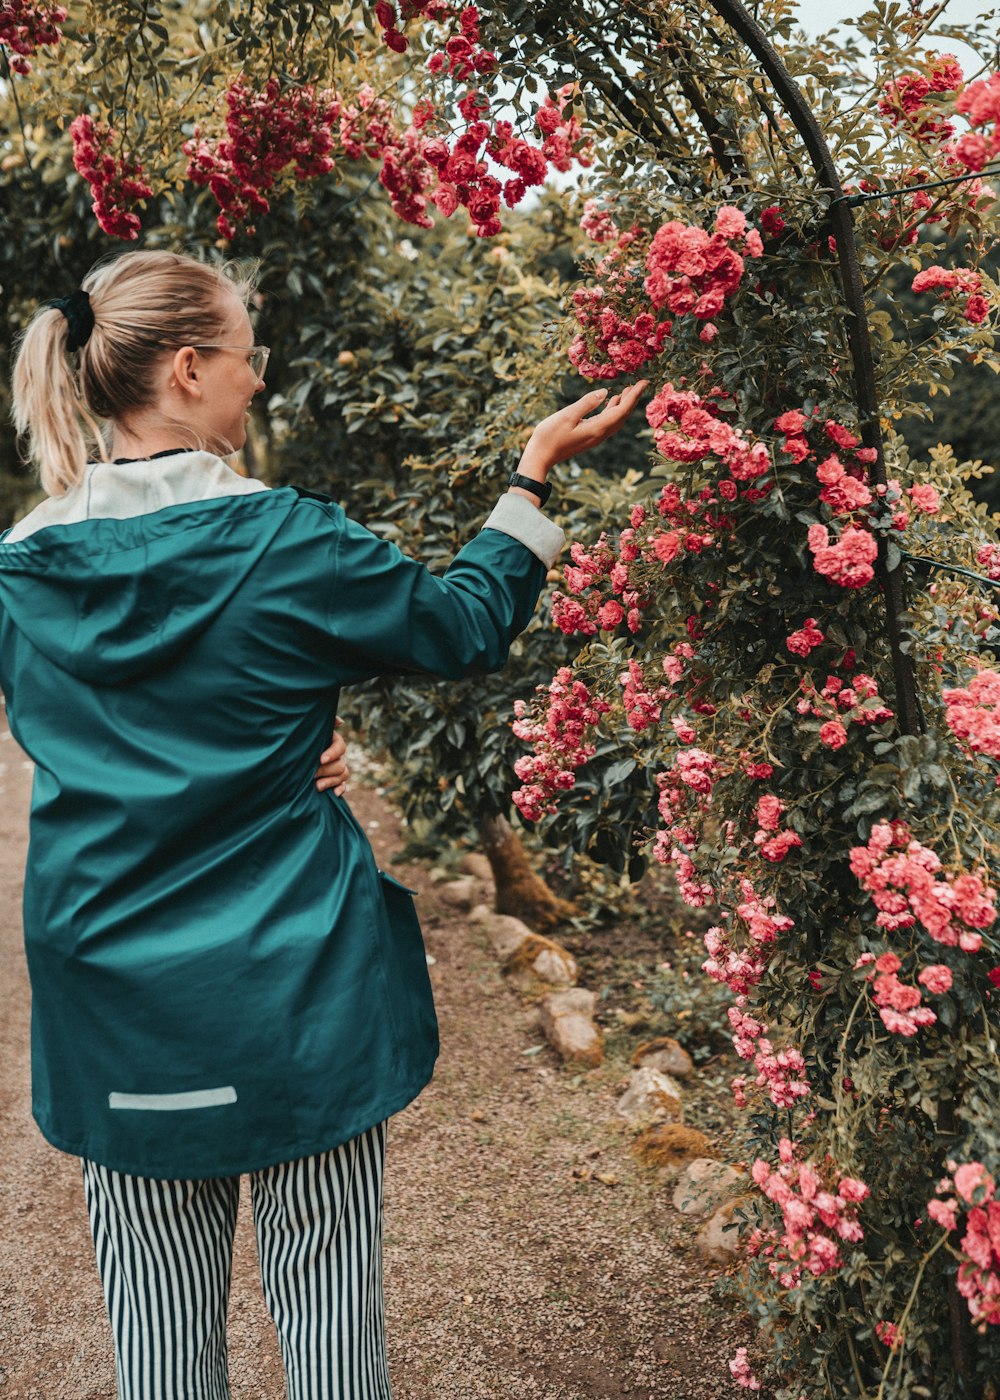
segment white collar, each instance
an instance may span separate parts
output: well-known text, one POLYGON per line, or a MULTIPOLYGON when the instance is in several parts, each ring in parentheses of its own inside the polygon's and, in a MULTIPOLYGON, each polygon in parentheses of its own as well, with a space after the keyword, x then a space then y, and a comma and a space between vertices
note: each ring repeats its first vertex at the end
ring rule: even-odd
POLYGON ((88 519, 105 518, 124 519, 160 510, 170 506, 227 496, 257 492, 268 489, 262 482, 240 476, 220 458, 206 451, 183 451, 150 460, 88 464, 81 483, 61 496, 49 497, 15 525, 6 537, 5 543, 14 543, 50 526, 77 523, 88 519))

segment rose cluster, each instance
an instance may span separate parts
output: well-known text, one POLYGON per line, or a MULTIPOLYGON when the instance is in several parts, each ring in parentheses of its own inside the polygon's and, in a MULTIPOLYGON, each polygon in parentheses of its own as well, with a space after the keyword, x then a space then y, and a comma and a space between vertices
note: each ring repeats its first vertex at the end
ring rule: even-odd
MULTIPOLYGON (((491 118, 491 101, 481 89, 470 85, 455 105, 465 127, 457 135, 431 100, 418 102, 406 127, 397 122, 394 108, 367 83, 350 99, 330 90, 318 91, 308 84, 282 86, 275 77, 257 91, 240 78, 226 92, 225 136, 212 137, 198 130, 184 146, 189 180, 212 191, 220 207, 218 231, 229 239, 269 209, 268 195, 280 175, 290 169, 298 181, 332 172, 336 158, 379 161, 379 178, 398 217, 423 228, 432 227, 434 209, 447 219, 464 206, 477 236, 491 237, 502 231, 501 203, 514 208, 531 188, 544 182, 551 164, 563 171, 575 160, 589 164, 589 143, 572 109, 577 90, 569 84, 554 97, 546 95, 534 118, 541 145, 517 136, 510 122, 491 118), (490 160, 510 172, 507 180, 498 179, 490 160)), ((387 43, 401 53, 409 44, 399 25, 414 17, 444 25, 445 37, 428 62, 432 73, 447 72, 455 82, 468 83, 496 70, 496 56, 480 46, 479 12, 473 4, 461 8, 435 0, 422 4, 407 0, 398 5, 379 0, 375 13, 387 43)))
POLYGON ((786 647, 790 652, 803 658, 808 657, 813 650, 823 644, 825 637, 822 631, 818 628, 816 619, 810 617, 805 620, 801 629, 797 629, 786 637, 786 647))
POLYGON ((299 181, 330 172, 334 169, 332 124, 341 116, 342 104, 333 91, 317 91, 310 85, 284 87, 273 76, 261 90, 253 90, 240 77, 225 91, 226 137, 213 140, 203 137, 199 130, 182 148, 188 159, 187 176, 197 187, 209 187, 221 209, 216 223, 222 237, 232 238, 243 223, 253 233, 252 218, 268 213, 270 206, 266 193, 289 165, 299 181))
POLYGON ((846 588, 861 588, 870 583, 874 576, 874 567, 878 551, 876 542, 870 531, 850 525, 831 545, 829 529, 821 524, 814 524, 809 529, 807 537, 809 547, 813 554, 814 569, 833 583, 846 588))
POLYGON ((842 1262, 841 1243, 859 1243, 864 1237, 857 1215, 859 1205, 869 1196, 869 1189, 861 1180, 837 1173, 829 1162, 818 1167, 800 1160, 793 1142, 784 1137, 779 1144, 779 1163, 774 1167, 759 1157, 752 1163, 751 1176, 762 1192, 782 1213, 782 1229, 755 1231, 751 1237, 750 1250, 769 1258, 769 1269, 785 1289, 798 1286, 804 1270, 818 1276, 839 1268, 842 1262))
POLYGON ((479 13, 475 6, 470 5, 463 8, 459 15, 459 32, 451 35, 446 41, 443 49, 433 54, 428 63, 429 70, 435 74, 447 70, 450 76, 461 82, 472 80, 476 74, 484 75, 493 72, 496 67, 496 56, 480 45, 479 13))
MULTIPOLYGON (((865 976, 872 983, 873 999, 883 1023, 890 1032, 907 1037, 915 1035, 920 1028, 934 1024, 938 1017, 932 1009, 922 1004, 923 997, 919 987, 900 981, 898 974, 902 968, 902 961, 895 953, 887 952, 877 956, 872 953, 863 953, 855 963, 857 969, 871 964, 874 969, 865 976)), ((952 972, 945 964, 933 964, 924 967, 916 980, 932 994, 941 995, 952 989, 952 972)))
MULTIPOLYGON (((886 83, 878 108, 891 127, 906 133, 937 158, 931 166, 915 165, 893 180, 900 192, 889 197, 886 218, 887 229, 881 241, 885 249, 918 241, 920 224, 948 221, 954 224, 993 201, 993 192, 979 180, 957 183, 945 193, 918 188, 907 194, 906 186, 920 186, 969 170, 981 170, 1000 145, 1000 135, 968 131, 955 139, 954 114, 965 115, 972 127, 995 125, 1000 107, 1000 75, 965 86, 963 72, 952 54, 930 55, 926 71, 900 75, 886 83)), ((878 193, 878 182, 863 178, 859 187, 866 193, 878 193)))
POLYGON ((513 729, 516 736, 533 745, 534 753, 520 757, 515 764, 515 772, 524 785, 513 793, 513 800, 526 820, 537 821, 547 811, 555 811, 554 794, 575 786, 575 771, 593 756, 595 746, 589 737, 609 708, 608 703, 591 695, 583 682, 574 679, 569 668, 563 667, 547 688, 538 687, 546 698, 540 714, 531 715, 524 701, 516 702, 513 729))
POLYGON ((993 581, 1000 581, 1000 545, 992 544, 987 544, 982 546, 977 550, 976 557, 977 564, 986 571, 987 577, 993 581))
POLYGON ((875 1331, 876 1335, 888 1349, 893 1350, 900 1346, 903 1340, 903 1334, 897 1325, 887 1320, 881 1320, 876 1324, 875 1331))
POLYGON ((875 824, 867 845, 851 848, 850 867, 877 907, 876 926, 892 931, 920 925, 936 941, 947 946, 957 946, 967 952, 976 952, 982 944, 981 930, 991 927, 996 918, 996 892, 986 883, 982 873, 963 872, 956 874, 944 869, 938 855, 912 838, 904 822, 875 824))
POLYGON ((984 669, 971 679, 966 687, 947 689, 943 692, 947 722, 950 729, 973 753, 980 753, 1000 761, 1000 673, 989 669, 984 669))
POLYGON ((791 849, 801 847, 802 843, 801 837, 794 830, 780 828, 781 815, 785 809, 784 804, 773 794, 764 794, 758 799, 756 813, 757 829, 753 839, 765 859, 773 863, 781 862, 791 849))
POLYGON ((622 533, 617 551, 612 547, 604 533, 589 551, 576 541, 571 546, 571 563, 564 568, 564 581, 569 593, 556 591, 553 596, 552 620, 566 634, 594 635, 600 629, 613 633, 624 621, 632 633, 640 627, 640 596, 629 569, 641 556, 631 527, 622 533))
POLYGON ((982 292, 982 278, 978 272, 968 269, 948 269, 935 264, 917 273, 911 285, 913 292, 937 291, 941 300, 950 302, 952 297, 964 300, 959 313, 971 324, 980 324, 986 320, 990 307, 988 299, 982 292))
MULTIPOLYGON (((491 237, 502 231, 500 215, 501 202, 512 208, 522 200, 528 188, 544 183, 552 156, 549 134, 540 147, 517 135, 511 123, 503 119, 490 120, 490 100, 479 90, 471 89, 457 102, 458 110, 466 123, 465 131, 452 142, 432 128, 433 109, 427 107, 402 138, 397 135, 384 143, 383 158, 399 163, 401 146, 407 146, 406 161, 417 169, 410 177, 410 185, 419 185, 422 199, 413 206, 418 217, 396 202, 393 208, 410 222, 425 223, 427 218, 423 189, 443 217, 450 217, 461 206, 468 211, 474 232, 480 237, 491 237), (492 173, 487 157, 510 172, 510 178, 502 181, 492 173)), ((551 110, 560 114, 560 131, 573 131, 572 143, 560 148, 555 158, 568 164, 573 156, 581 164, 589 163, 587 144, 576 118, 561 116, 572 103, 574 92, 571 85, 561 89, 556 103, 548 95, 536 114, 536 125, 543 135, 551 110)))
POLYGON ((75 118, 70 127, 75 168, 88 182, 94 197, 92 207, 100 228, 109 235, 128 240, 137 239, 141 221, 132 207, 139 201, 152 196, 152 189, 141 178, 142 166, 116 153, 116 136, 112 127, 85 114, 75 118))
MULTIPOLYGON (((886 196, 885 229, 879 241, 882 248, 890 252, 900 245, 908 246, 919 242, 921 226, 947 222, 953 224, 992 202, 993 194, 981 179, 968 180, 952 186, 945 195, 938 189, 932 192, 923 187, 940 178, 945 178, 961 168, 950 146, 941 151, 941 169, 917 165, 909 168, 893 180, 897 192, 886 196)), ((876 181, 864 179, 858 183, 863 193, 878 193, 880 188, 876 181)))
POLYGON ((592 198, 585 200, 579 227, 594 243, 602 244, 615 240, 620 235, 620 230, 609 210, 602 208, 598 200, 592 198))
POLYGON ((569 360, 585 378, 612 379, 623 373, 633 373, 661 353, 674 328, 673 318, 689 315, 703 323, 699 335, 707 343, 718 333, 713 321, 740 286, 747 257, 760 257, 764 250, 759 231, 749 227, 742 211, 728 205, 719 208, 712 232, 674 220, 662 225, 652 236, 643 261, 639 245, 649 236, 634 228, 620 234, 610 216, 598 214, 595 204, 587 202, 581 227, 601 243, 615 239, 614 247, 597 266, 597 284, 574 293, 574 312, 581 329, 569 348, 569 360), (641 276, 646 300, 637 298, 636 283, 641 276))
MULTIPOLYGON (((693 391, 676 389, 672 383, 666 383, 648 404, 646 414, 658 450, 665 459, 681 463, 694 463, 715 458, 729 475, 720 477, 719 491, 724 500, 735 500, 740 487, 767 475, 772 466, 770 454, 762 442, 749 443, 741 433, 722 417, 718 403, 710 395, 702 396, 693 391)), ((754 489, 750 499, 760 499, 764 492, 754 489)))
POLYGON ((670 768, 657 775, 658 810, 664 824, 656 837, 653 854, 660 863, 672 866, 681 897, 691 907, 702 907, 716 897, 712 884, 698 878, 689 851, 697 844, 700 824, 710 804, 712 790, 718 774, 718 761, 699 747, 690 747, 677 753, 670 768))
POLYGON ((974 131, 967 133, 955 143, 954 152, 957 159, 970 170, 980 170, 1000 152, 1000 73, 994 73, 990 77, 973 82, 962 93, 955 105, 957 111, 966 116, 971 127, 993 127, 989 133, 974 131))
POLYGON ((903 74, 890 80, 884 86, 878 109, 892 126, 902 126, 922 141, 945 141, 953 135, 954 126, 943 114, 942 100, 960 90, 964 82, 963 70, 953 54, 933 55, 928 73, 903 74))
MULTIPOLYGON (((836 450, 828 454, 816 467, 820 501, 827 507, 834 518, 845 523, 841 533, 832 540, 829 526, 817 523, 809 528, 807 539, 816 572, 843 588, 862 588, 872 581, 878 548, 874 537, 864 524, 873 499, 866 473, 876 455, 874 449, 861 447, 857 436, 841 424, 828 419, 824 425, 824 435, 836 450)), ((792 408, 775 419, 775 429, 783 435, 782 451, 798 464, 814 455, 807 436, 811 423, 804 413, 792 408)))
MULTIPOLYGON (((624 623, 633 634, 640 629, 643 609, 649 602, 650 569, 661 570, 678 558, 696 556, 713 547, 719 532, 731 529, 731 518, 719 509, 720 502, 711 488, 705 487, 692 499, 685 499, 675 484, 663 486, 653 512, 640 504, 632 509, 629 526, 621 532, 616 549, 605 534, 589 550, 576 541, 571 547, 571 563, 564 568, 565 592, 558 590, 553 596, 552 620, 563 633, 590 636, 601 630, 613 632, 624 623)), ((691 635, 700 630, 697 617, 687 620, 691 635)), ((705 608, 711 607, 711 599, 706 599, 705 608)))
MULTIPOLYGON (((808 1095, 811 1087, 805 1075, 805 1061, 798 1049, 788 1048, 776 1052, 768 1036, 768 1026, 746 1012, 747 1001, 744 995, 728 1011, 734 1047, 738 1056, 744 1060, 752 1060, 756 1076, 755 1084, 758 1089, 766 1090, 773 1105, 778 1108, 789 1108, 798 1100, 808 1095)), ((739 1076, 731 1083, 738 1107, 746 1107, 746 1077, 739 1076)))
POLYGON ((579 119, 575 114, 575 101, 579 94, 578 84, 569 83, 562 86, 557 93, 557 100, 547 93, 535 117, 536 126, 543 137, 542 152, 553 168, 564 173, 570 170, 574 162, 586 168, 593 164, 592 141, 585 133, 579 119))
POLYGON ((61 26, 68 19, 67 11, 64 7, 32 4, 27 0, 5 0, 0 7, 0 46, 10 52, 9 65, 13 74, 28 75, 31 70, 30 58, 39 48, 58 45, 62 37, 61 26))
MULTIPOLYGON (((822 431, 835 450, 818 462, 816 470, 820 501, 840 527, 840 534, 832 535, 830 526, 818 522, 809 527, 807 541, 816 571, 841 587, 856 589, 867 586, 872 580, 879 547, 868 525, 876 493, 890 510, 890 524, 901 531, 909 525, 910 511, 931 515, 940 511, 940 497, 935 487, 920 482, 905 490, 896 479, 877 487, 874 495, 867 474, 877 455, 875 449, 862 447, 857 436, 843 425, 828 419, 822 431)), ((804 413, 794 409, 786 411, 775 420, 776 430, 783 434, 782 451, 798 464, 815 455, 806 434, 812 425, 804 413)), ((804 634, 798 632, 790 649, 801 655, 808 655, 804 634)))
POLYGON ((858 672, 848 684, 838 676, 828 676, 821 690, 817 690, 811 679, 804 677, 800 682, 801 695, 796 707, 799 714, 812 716, 822 721, 819 733, 820 742, 830 749, 838 750, 848 743, 848 725, 852 723, 864 726, 883 722, 893 717, 893 711, 887 707, 878 692, 877 681, 865 673, 858 672))
MULTIPOLYGON (((405 134, 413 165, 423 158, 438 178, 430 199, 445 217, 450 217, 460 205, 468 210, 474 231, 480 236, 493 236, 501 231, 500 206, 516 207, 529 188, 543 184, 550 166, 567 172, 575 161, 584 166, 591 164, 590 143, 572 109, 578 89, 567 83, 555 97, 547 93, 535 114, 535 126, 542 142, 538 146, 515 134, 511 122, 491 116, 491 102, 483 91, 471 85, 456 105, 467 124, 466 131, 450 146, 444 130, 418 137, 418 122, 405 134), (489 169, 488 157, 512 173, 503 183, 489 169)), ((428 69, 433 75, 446 74, 456 82, 472 84, 497 70, 497 55, 481 46, 479 11, 475 5, 458 6, 439 4, 404 6, 404 19, 416 14, 433 21, 451 20, 451 30, 428 59, 428 69)), ((395 27, 395 8, 386 4, 380 19, 388 41, 399 50, 406 47, 406 40, 395 27)), ((435 180, 421 171, 410 183, 419 183, 421 191, 435 180)), ((425 215, 410 222, 424 223, 425 215)))
POLYGON ((659 309, 666 305, 674 316, 689 314, 704 322, 711 322, 738 289, 745 267, 745 258, 762 256, 763 246, 759 231, 749 227, 743 213, 733 206, 723 206, 718 210, 712 234, 697 226, 671 221, 660 227, 654 235, 646 259, 647 275, 643 286, 653 306, 659 309))
POLYGON ((630 727, 638 732, 660 721, 663 700, 671 693, 670 688, 663 686, 648 687, 641 668, 636 660, 630 658, 626 670, 619 675, 619 682, 623 689, 623 702, 626 719, 630 727))
POLYGON ((736 1384, 751 1391, 760 1391, 760 1384, 749 1364, 746 1347, 738 1347, 734 1356, 728 1363, 731 1374, 736 1384))
POLYGON ((644 364, 660 355, 673 328, 669 320, 658 321, 647 309, 630 318, 606 303, 604 289, 598 286, 576 290, 573 295, 575 317, 586 334, 575 336, 568 353, 570 361, 583 377, 591 380, 614 379, 624 374, 637 372, 644 364))
POLYGON ((947 1232, 958 1231, 961 1214, 965 1214, 965 1232, 959 1245, 961 1258, 957 1279, 958 1290, 966 1300, 973 1322, 980 1328, 1000 1324, 1000 1203, 997 1199, 994 1179, 981 1162, 976 1161, 960 1164, 950 1161, 946 1164, 951 1176, 943 1178, 938 1187, 938 1195, 928 1203, 928 1215, 947 1232))
POLYGON ((398 5, 387 0, 377 0, 374 10, 376 20, 383 32, 383 39, 387 46, 397 53, 406 52, 410 42, 402 32, 401 25, 414 18, 421 18, 434 21, 441 20, 454 13, 454 7, 445 0, 399 0, 398 5))
POLYGON ((740 899, 735 908, 735 920, 727 914, 731 927, 728 932, 719 926, 711 927, 704 936, 705 949, 709 955, 702 968, 712 979, 728 986, 737 998, 743 997, 761 980, 779 934, 791 930, 795 925, 790 917, 775 912, 775 899, 771 896, 761 897, 749 879, 742 877, 739 882, 740 899), (737 938, 737 919, 740 927, 737 938))

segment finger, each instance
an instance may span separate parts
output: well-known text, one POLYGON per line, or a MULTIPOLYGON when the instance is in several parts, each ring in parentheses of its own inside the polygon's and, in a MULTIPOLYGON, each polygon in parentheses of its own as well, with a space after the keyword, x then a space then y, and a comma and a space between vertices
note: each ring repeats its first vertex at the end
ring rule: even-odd
POLYGON ((347 784, 343 783, 335 788, 334 792, 336 796, 343 796, 347 789, 347 784))
POLYGON ((334 790, 335 794, 340 795, 346 790, 348 776, 347 772, 337 775, 329 775, 317 778, 315 784, 318 791, 323 792, 330 789, 334 790))
POLYGON ((612 401, 622 405, 627 405, 631 406, 637 400, 648 384, 648 380, 640 380, 633 384, 628 386, 619 392, 612 401))
POLYGON ((625 389, 611 400, 601 413, 597 414, 591 421, 594 425, 609 423, 620 424, 629 416, 643 391, 647 387, 648 381, 641 380, 625 389))
POLYGON ((590 392, 566 407, 565 412, 570 424, 575 424, 579 422, 588 414, 594 411, 608 394, 608 389, 598 389, 590 392))
POLYGON ((645 386, 645 382, 641 382, 622 392, 618 404, 611 404, 599 414, 579 425, 577 432, 582 434, 586 431, 587 437, 586 442, 581 441, 581 447, 597 445, 618 432, 631 414, 645 386))
POLYGON ((330 783, 345 781, 349 775, 348 767, 342 763, 324 764, 317 769, 314 775, 315 780, 324 780, 330 783))

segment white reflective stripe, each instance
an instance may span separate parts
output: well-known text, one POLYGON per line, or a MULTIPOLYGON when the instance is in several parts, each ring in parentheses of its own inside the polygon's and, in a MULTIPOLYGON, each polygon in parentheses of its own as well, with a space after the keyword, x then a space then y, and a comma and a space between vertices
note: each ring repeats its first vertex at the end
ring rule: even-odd
POLYGON ((232 1085, 194 1091, 160 1094, 138 1094, 115 1092, 109 1093, 109 1108, 121 1110, 180 1110, 204 1108, 237 1102, 236 1090, 232 1085))

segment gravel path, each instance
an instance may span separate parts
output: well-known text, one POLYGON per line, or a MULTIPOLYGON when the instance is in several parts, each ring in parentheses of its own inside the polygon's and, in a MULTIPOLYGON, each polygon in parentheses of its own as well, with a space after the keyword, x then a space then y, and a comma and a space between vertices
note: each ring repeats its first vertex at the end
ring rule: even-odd
MULTIPOLYGON (((386 1218, 386 1288, 394 1400, 716 1400, 735 1394, 725 1362, 747 1335, 744 1323, 710 1296, 713 1279, 691 1249, 692 1226, 669 1205, 669 1192, 634 1159, 612 1103, 628 1067, 616 1062, 581 1076, 566 1074, 541 1044, 532 1009, 504 984, 478 930, 438 902, 425 868, 394 866, 394 873, 425 893, 420 901, 441 1023, 443 1052, 433 1084, 390 1126, 386 1218)), ((91 1252, 76 1161, 48 1147, 31 1121, 28 1064, 29 995, 21 943, 19 909, 31 772, 5 728, 0 728, 0 1095, 0 1394, 7 1400, 113 1400, 115 1392, 110 1337, 91 1252)), ((245 1191, 236 1240, 230 1323, 230 1363, 234 1400, 280 1400, 284 1393, 274 1334, 261 1301, 245 1191)), ((396 819, 373 790, 355 783, 349 798, 384 864, 401 845, 396 819)))

